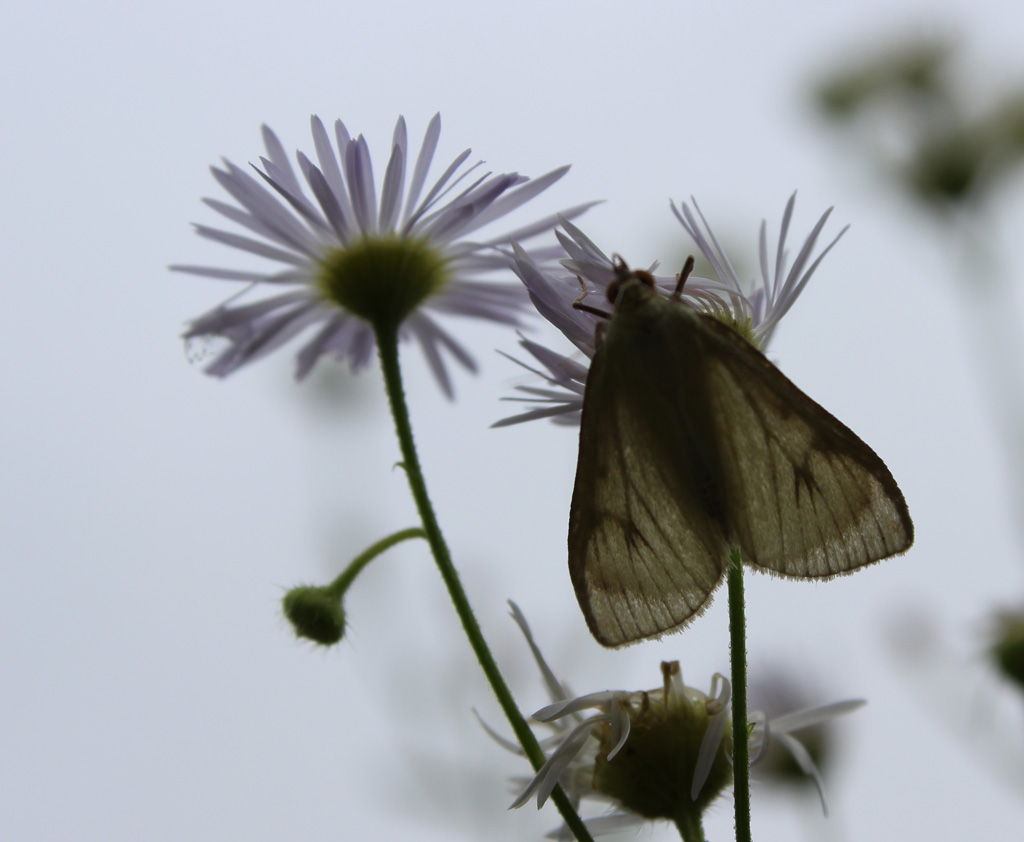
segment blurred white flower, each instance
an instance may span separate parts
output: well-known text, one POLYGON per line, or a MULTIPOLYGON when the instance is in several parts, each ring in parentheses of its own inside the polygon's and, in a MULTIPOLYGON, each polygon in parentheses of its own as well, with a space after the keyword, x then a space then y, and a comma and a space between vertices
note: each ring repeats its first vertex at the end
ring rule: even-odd
MULTIPOLYGON (((581 285, 598 300, 606 300, 607 286, 615 278, 612 260, 574 225, 562 220, 562 231, 555 232, 567 255, 561 262, 565 272, 536 262, 525 249, 515 248, 515 270, 540 313, 563 333, 585 355, 586 361, 564 356, 524 338, 520 343, 544 368, 525 367, 547 381, 547 387, 521 386, 517 390, 528 397, 508 398, 536 406, 524 413, 498 421, 496 427, 542 418, 551 418, 560 423, 578 424, 589 360, 595 352, 595 332, 602 319, 594 314, 572 307, 581 294, 581 285)), ((678 210, 673 202, 671 209, 718 276, 713 279, 689 276, 682 291, 683 303, 726 322, 763 351, 778 324, 813 275, 821 261, 845 232, 846 227, 815 257, 814 252, 818 238, 832 211, 828 209, 810 232, 790 267, 786 247, 795 200, 795 193, 786 205, 774 254, 769 251, 766 223, 762 222, 759 240, 760 279, 746 289, 694 200, 695 214, 685 202, 678 210)), ((668 296, 676 289, 677 278, 655 275, 656 286, 668 296)))
MULTIPOLYGON (((207 368, 208 374, 224 377, 308 330, 316 330, 298 354, 296 377, 305 378, 318 359, 325 356, 347 361, 354 371, 370 362, 375 348, 374 326, 397 327, 401 339, 417 339, 441 388, 451 397, 452 389, 443 353, 472 371, 476 365, 466 350, 434 320, 434 315, 453 315, 519 325, 527 305, 520 284, 493 280, 508 272, 507 246, 511 240, 528 241, 551 230, 557 222, 553 215, 511 232, 477 241, 469 236, 534 198, 566 174, 567 166, 532 180, 514 173, 476 173, 481 164, 463 167, 471 150, 460 153, 429 188, 427 180, 440 132, 440 116, 433 116, 414 163, 411 159, 404 118, 398 118, 379 196, 375 184, 368 144, 361 135, 353 139, 340 119, 334 126, 335 147, 325 126, 316 115, 311 119, 315 162, 300 151, 295 158, 311 199, 276 135, 264 125, 263 136, 267 151, 255 176, 227 161, 212 174, 237 204, 206 198, 203 202, 250 233, 242 234, 197 224, 199 235, 273 262, 277 266, 263 271, 190 265, 173 265, 172 270, 247 284, 243 291, 188 325, 185 338, 219 337, 228 343, 207 368), (257 287, 274 293, 249 304, 235 304, 237 297, 257 287)), ((524 251, 538 266, 562 253, 552 245, 524 251)), ((589 204, 568 209, 563 216, 577 217, 589 204)))

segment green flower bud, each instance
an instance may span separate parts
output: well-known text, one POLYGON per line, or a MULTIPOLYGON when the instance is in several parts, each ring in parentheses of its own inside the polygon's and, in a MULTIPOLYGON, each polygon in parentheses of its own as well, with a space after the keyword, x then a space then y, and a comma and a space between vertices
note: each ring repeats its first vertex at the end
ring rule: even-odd
POLYGON ((333 646, 342 639, 345 627, 345 616, 340 597, 334 594, 329 587, 299 586, 288 591, 282 600, 283 612, 292 625, 297 637, 309 639, 323 646, 333 646))

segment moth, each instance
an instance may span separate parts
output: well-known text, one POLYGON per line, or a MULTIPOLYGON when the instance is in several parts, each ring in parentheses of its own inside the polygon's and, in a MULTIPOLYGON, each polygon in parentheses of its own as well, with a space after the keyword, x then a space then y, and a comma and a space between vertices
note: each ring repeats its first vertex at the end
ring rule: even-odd
POLYGON ((799 389, 735 329, 682 303, 681 293, 693 259, 689 259, 672 298, 657 291, 652 276, 615 261, 616 278, 606 292, 615 309, 608 315, 577 300, 575 307, 605 316, 585 386, 576 477, 571 505, 568 542, 570 574, 581 609, 593 636, 604 646, 615 647, 676 630, 703 612, 726 572, 731 550, 739 550, 744 563, 784 577, 827 579, 906 551, 913 541, 913 527, 904 497, 884 462, 858 436, 799 389))

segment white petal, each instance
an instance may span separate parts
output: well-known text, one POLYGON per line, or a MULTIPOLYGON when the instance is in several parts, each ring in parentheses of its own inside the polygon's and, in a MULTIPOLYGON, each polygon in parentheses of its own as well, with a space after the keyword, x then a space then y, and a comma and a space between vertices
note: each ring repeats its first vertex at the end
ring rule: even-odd
POLYGON ((779 716, 770 718, 770 728, 773 733, 788 733, 823 723, 836 717, 858 710, 867 704, 867 700, 847 700, 822 706, 802 709, 779 716))

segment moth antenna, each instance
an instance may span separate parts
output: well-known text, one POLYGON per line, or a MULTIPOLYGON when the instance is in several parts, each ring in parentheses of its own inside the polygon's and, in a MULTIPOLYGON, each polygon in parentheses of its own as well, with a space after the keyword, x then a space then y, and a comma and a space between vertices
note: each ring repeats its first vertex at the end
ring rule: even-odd
POLYGON ((631 275, 631 271, 628 265, 621 255, 617 254, 612 254, 612 262, 617 281, 625 281, 631 275))
POLYGON ((690 255, 687 258, 681 271, 677 277, 677 284, 673 294, 673 298, 677 299, 681 297, 685 283, 694 268, 695 264, 694 256, 690 255))
POLYGON ((582 290, 581 295, 573 301, 572 308, 592 314, 607 320, 611 319, 612 314, 608 312, 592 306, 583 303, 584 299, 590 294, 582 277, 578 275, 576 276, 582 290))

